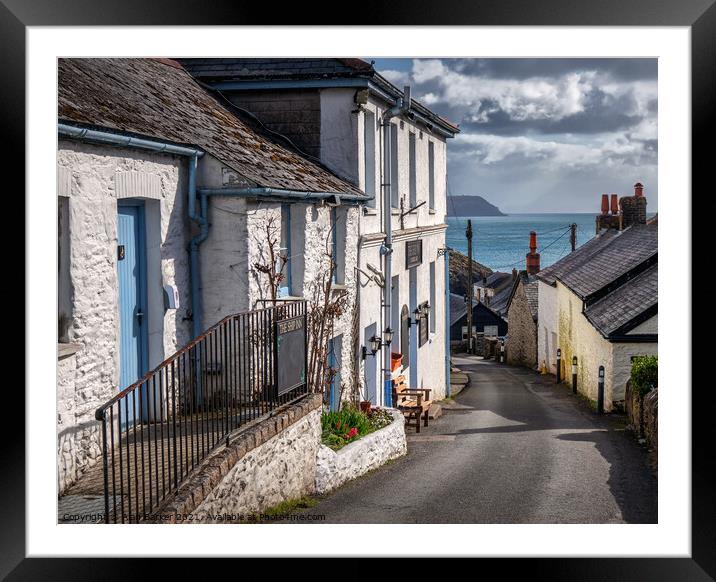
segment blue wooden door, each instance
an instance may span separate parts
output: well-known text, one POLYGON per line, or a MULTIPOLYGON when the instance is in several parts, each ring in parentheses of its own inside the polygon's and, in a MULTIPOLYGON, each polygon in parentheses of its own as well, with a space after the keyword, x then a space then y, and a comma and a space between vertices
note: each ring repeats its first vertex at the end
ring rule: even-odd
POLYGON ((409 339, 409 385, 412 390, 418 387, 418 359, 417 355, 418 341, 418 330, 417 319, 415 315, 415 311, 417 307, 417 279, 416 267, 409 269, 409 315, 414 323, 410 326, 409 339))
MULTIPOLYGON (((118 252, 117 256, 119 296, 120 354, 120 380, 119 391, 123 390, 135 382, 146 373, 148 364, 147 343, 146 276, 146 257, 144 235, 144 206, 137 204, 119 203, 118 208, 118 252)), ((144 415, 140 409, 140 403, 130 398, 127 402, 127 407, 120 405, 120 416, 122 424, 131 424, 134 418, 139 419, 144 415)), ((146 397, 141 405, 146 408, 146 397)))

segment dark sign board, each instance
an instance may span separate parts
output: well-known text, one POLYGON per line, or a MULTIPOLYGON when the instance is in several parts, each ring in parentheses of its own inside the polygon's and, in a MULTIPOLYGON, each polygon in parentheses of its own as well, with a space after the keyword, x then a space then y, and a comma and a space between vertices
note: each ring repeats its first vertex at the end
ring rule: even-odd
POLYGON ((405 253, 406 257, 406 269, 408 269, 420 265, 422 262, 422 239, 406 241, 405 253))
MULTIPOLYGON (((421 346, 427 343, 428 339, 429 321, 428 317, 421 317, 419 320, 418 337, 419 335, 418 345, 421 346)), ((424 303, 419 306, 419 308, 422 312, 427 303, 424 303)))
POLYGON ((280 395, 305 384, 306 380, 306 340, 305 317, 304 315, 275 322, 276 353, 275 358, 276 366, 277 394, 280 395))

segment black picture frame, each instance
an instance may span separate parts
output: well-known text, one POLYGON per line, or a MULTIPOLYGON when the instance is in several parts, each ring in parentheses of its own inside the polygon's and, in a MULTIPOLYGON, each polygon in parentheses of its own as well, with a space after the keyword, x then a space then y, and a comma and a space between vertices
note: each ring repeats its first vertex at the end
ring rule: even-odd
MULTIPOLYGON (((25 122, 25 38, 27 26, 98 25, 198 25, 317 24, 316 17, 335 25, 337 16, 347 10, 348 24, 439 25, 691 26, 692 54, 692 191, 700 195, 692 197, 690 192, 664 192, 662 196, 677 196, 686 203, 697 203, 712 191, 706 156, 710 154, 716 95, 716 7, 713 0, 687 0, 656 2, 649 0, 606 0, 588 3, 565 0, 522 1, 490 0, 469 3, 463 0, 368 2, 353 11, 351 5, 321 9, 301 3, 276 5, 246 4, 223 0, 202 4, 187 0, 120 1, 85 0, 0 0, 0 69, 3 79, 0 95, 0 117, 2 121, 6 175, 4 179, 6 201, 19 207, 11 216, 6 206, 6 228, 16 227, 24 213, 19 193, 24 191, 25 122)), ((684 385, 670 388, 687 395, 693 383, 692 400, 692 550, 690 558, 585 558, 503 559, 497 564, 502 578, 523 575, 528 579, 575 580, 712 580, 716 578, 716 514, 713 450, 712 417, 714 408, 713 381, 700 383, 691 378, 691 364, 684 361, 684 385)), ((42 559, 25 557, 25 456, 23 420, 28 413, 19 383, 6 380, 4 394, 5 414, 2 426, 1 516, 0 539, 0 579, 94 580, 146 575, 149 565, 140 559, 42 559)), ((162 576, 185 579, 215 571, 215 566, 184 560, 162 563, 162 576)), ((691 292, 689 264, 670 266, 686 294, 691 292)), ((709 362, 703 356, 703 344, 692 343, 693 362, 709 362)), ((32 360, 31 351, 25 353, 26 365, 45 365, 32 360)), ((296 566, 273 561, 272 572, 277 575, 277 568, 296 566)), ((682 316, 691 319, 691 312, 681 305, 682 316)), ((18 282, 24 267, 13 269, 18 282)), ((7 249, 20 262, 18 249, 7 249)), ((701 215, 709 215, 705 203, 701 215)), ((24 303, 25 312, 32 307, 24 303)))

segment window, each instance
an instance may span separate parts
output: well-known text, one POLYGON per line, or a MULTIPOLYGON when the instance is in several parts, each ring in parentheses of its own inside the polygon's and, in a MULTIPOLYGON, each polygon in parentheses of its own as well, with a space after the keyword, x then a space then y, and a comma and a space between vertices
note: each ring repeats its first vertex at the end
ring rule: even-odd
POLYGON ((417 171, 416 164, 416 142, 415 133, 409 131, 409 208, 413 208, 417 203, 417 192, 416 175, 417 171))
POLYGON ((400 193, 399 190, 399 158, 398 154, 399 150, 398 137, 398 126, 395 124, 391 124, 390 130, 391 134, 391 174, 390 178, 391 184, 391 206, 394 208, 399 208, 400 193))
POLYGON ((282 204, 281 209, 281 228, 280 251, 280 256, 277 263, 277 268, 282 273, 283 277, 279 285, 279 296, 284 297, 292 294, 291 266, 291 208, 289 204, 282 204))
POLYGON ((429 197, 429 209, 435 209, 435 159, 434 142, 430 141, 428 145, 428 165, 429 197))
POLYGON ((435 269, 435 262, 433 261, 429 263, 430 291, 430 298, 429 331, 433 334, 436 330, 436 283, 435 278, 436 274, 435 269))
POLYGON ((334 263, 333 284, 342 285, 345 283, 345 256, 346 236, 345 211, 339 211, 337 207, 331 208, 332 253, 332 259, 334 263))
POLYGON ((71 326, 72 306, 71 296, 72 298, 70 264, 70 245, 69 222, 69 198, 62 196, 58 196, 58 294, 57 298, 58 304, 58 342, 63 343, 69 342, 69 331, 71 326))
POLYGON ((366 194, 374 198, 368 201, 367 206, 376 208, 376 167, 375 158, 376 154, 375 143, 375 138, 376 130, 374 113, 366 110, 364 113, 364 169, 365 183, 364 190, 366 194))

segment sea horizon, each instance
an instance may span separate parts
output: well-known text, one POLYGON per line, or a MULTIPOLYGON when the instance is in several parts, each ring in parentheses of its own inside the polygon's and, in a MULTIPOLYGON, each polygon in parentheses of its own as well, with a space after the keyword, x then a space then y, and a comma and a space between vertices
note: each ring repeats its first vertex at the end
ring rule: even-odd
MULTIPOLYGON (((495 271, 511 271, 513 267, 519 270, 525 268, 525 256, 529 251, 529 236, 531 231, 537 232, 537 251, 540 255, 541 268, 549 267, 571 251, 570 238, 570 224, 577 224, 577 248, 589 240, 596 234, 595 213, 554 213, 536 212, 507 214, 502 216, 446 216, 447 225, 446 242, 449 247, 467 255, 467 242, 465 231, 468 219, 472 221, 473 237, 473 260, 495 271)), ((649 218, 657 213, 649 212, 649 218)))

